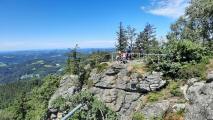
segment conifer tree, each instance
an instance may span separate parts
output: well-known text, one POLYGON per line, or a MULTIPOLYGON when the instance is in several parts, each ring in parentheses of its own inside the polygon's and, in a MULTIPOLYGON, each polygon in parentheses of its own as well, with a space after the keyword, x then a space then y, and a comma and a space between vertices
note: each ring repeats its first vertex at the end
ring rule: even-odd
POLYGON ((135 49, 134 51, 141 52, 142 49, 144 49, 143 43, 144 45, 143 36, 143 32, 140 32, 139 35, 138 35, 134 46, 135 46, 134 50, 135 49))
POLYGON ((153 46, 156 47, 156 42, 157 42, 156 40, 155 29, 152 25, 148 24, 147 24, 144 29, 142 33, 141 31, 140 34, 139 34, 135 44, 136 44, 136 49, 139 51, 141 51, 142 48, 143 52, 148 54, 148 53, 152 52, 153 46))
POLYGON ((128 26, 127 29, 127 35, 129 47, 131 48, 132 51, 133 49, 136 38, 137 32, 136 34, 136 29, 130 26, 128 26))
POLYGON ((77 51, 78 47, 78 46, 77 44, 73 50, 72 49, 68 56, 67 63, 67 67, 66 72, 76 75, 80 74, 79 73, 80 59, 77 51))
POLYGON ((125 28, 123 27, 122 22, 120 22, 119 31, 117 33, 117 46, 116 46, 118 51, 125 51, 128 45, 127 37, 125 28))

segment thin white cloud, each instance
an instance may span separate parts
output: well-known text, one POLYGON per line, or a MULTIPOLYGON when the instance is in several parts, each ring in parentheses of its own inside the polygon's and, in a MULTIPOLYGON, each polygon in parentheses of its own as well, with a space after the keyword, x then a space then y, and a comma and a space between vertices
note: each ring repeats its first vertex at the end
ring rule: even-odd
POLYGON ((149 13, 160 16, 164 16, 172 18, 177 18, 183 15, 184 15, 185 9, 189 4, 188 0, 150 0, 150 6, 142 6, 141 9, 148 13, 149 13))

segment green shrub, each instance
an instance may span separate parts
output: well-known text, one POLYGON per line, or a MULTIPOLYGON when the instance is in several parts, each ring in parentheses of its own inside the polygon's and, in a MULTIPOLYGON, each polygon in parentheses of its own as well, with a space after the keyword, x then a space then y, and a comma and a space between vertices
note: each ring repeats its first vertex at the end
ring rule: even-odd
POLYGON ((31 93, 26 97, 30 100, 26 102, 28 107, 27 111, 25 120, 26 119, 29 120, 34 120, 45 119, 48 107, 48 102, 50 98, 57 88, 58 88, 60 80, 60 77, 54 75, 50 75, 46 77, 45 77, 43 81, 44 82, 40 87, 33 89, 31 93))
POLYGON ((147 102, 155 102, 159 100, 163 95, 159 92, 153 92, 149 93, 147 98, 147 102))
POLYGON ((152 117, 149 119, 154 120, 164 120, 162 115, 156 117, 152 117))
POLYGON ((146 120, 143 114, 141 113, 136 112, 136 113, 133 114, 132 120, 146 120))
POLYGON ((141 105, 142 106, 148 103, 158 102, 156 101, 158 101, 167 99, 174 96, 181 97, 184 95, 182 93, 180 87, 182 83, 182 81, 170 81, 168 85, 165 87, 167 88, 165 88, 160 91, 151 92, 146 95, 146 97, 143 101, 141 105))
POLYGON ((205 48, 204 49, 201 45, 191 41, 192 40, 177 40, 175 41, 170 41, 167 45, 164 51, 168 56, 165 57, 167 57, 173 62, 181 62, 179 63, 186 62, 190 62, 194 60, 194 61, 199 62, 202 58, 204 56, 207 54, 205 48))
POLYGON ((170 93, 174 96, 182 96, 183 95, 180 89, 180 84, 178 82, 172 81, 169 83, 169 89, 170 93))
POLYGON ((103 72, 108 66, 108 64, 107 63, 104 63, 96 65, 97 71, 99 73, 103 72))
POLYGON ((179 76, 179 78, 186 79, 198 77, 202 79, 205 79, 206 75, 205 76, 206 71, 207 67, 206 69, 206 64, 202 63, 198 63, 200 64, 189 64, 183 65, 179 71, 177 73, 179 76))
MULTIPOLYGON (((74 120, 89 119, 102 120, 104 118, 108 120, 117 120, 117 116, 116 113, 111 110, 104 105, 106 104, 104 104, 96 98, 89 92, 85 91, 83 91, 70 97, 66 98, 67 99, 62 101, 64 102, 57 102, 57 99, 54 105, 57 108, 64 108, 60 110, 63 111, 69 111, 71 110, 79 104, 82 103, 84 104, 85 103, 88 109, 83 109, 79 110, 75 113, 73 118, 71 119, 74 120)), ((59 101, 61 99, 60 97, 59 101)))
POLYGON ((165 61, 161 63, 159 63, 158 67, 158 71, 159 71, 163 72, 164 76, 168 76, 172 78, 174 78, 178 77, 177 71, 178 72, 180 70, 181 66, 181 64, 177 62, 178 63, 174 62, 172 63, 165 61))
POLYGON ((3 110, 0 110, 0 119, 3 120, 13 120, 14 119, 16 115, 14 114, 16 114, 13 108, 7 108, 3 110))
POLYGON ((159 71, 163 72, 165 77, 177 78, 186 79, 194 77, 199 77, 203 78, 206 76, 204 75, 206 67, 205 66, 208 62, 209 61, 209 57, 206 55, 210 55, 209 54, 206 49, 199 44, 197 44, 189 40, 175 40, 177 41, 172 40, 174 41, 169 41, 164 48, 163 51, 166 55, 159 60, 159 63, 156 63, 156 62, 156 58, 153 57, 154 60, 151 61, 149 66, 150 66, 152 70, 159 71), (155 62, 151 62, 154 61, 155 61, 155 62))
MULTIPOLYGON (((136 113, 133 114, 132 120, 147 120, 144 115, 144 114, 136 112, 136 113)), ((152 117, 148 119, 152 120, 163 120, 162 116, 157 116, 159 117, 152 117)))
POLYGON ((201 63, 205 64, 209 64, 210 62, 211 56, 203 56, 202 61, 201 59, 201 63))
POLYGON ((63 110, 67 108, 69 106, 66 106, 66 99, 62 97, 60 97, 56 98, 53 102, 54 103, 51 103, 53 107, 58 109, 62 111, 63 110))
POLYGON ((93 69, 96 65, 97 65, 103 62, 108 62, 111 58, 111 57, 110 53, 106 52, 96 51, 98 52, 94 52, 88 56, 85 60, 85 63, 90 64, 93 69))

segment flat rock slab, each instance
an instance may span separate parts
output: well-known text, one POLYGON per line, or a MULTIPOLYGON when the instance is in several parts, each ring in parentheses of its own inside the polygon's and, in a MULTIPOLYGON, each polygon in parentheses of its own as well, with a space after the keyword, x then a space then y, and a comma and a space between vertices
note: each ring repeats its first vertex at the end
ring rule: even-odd
POLYGON ((213 87, 213 83, 197 82, 188 88, 187 93, 187 97, 189 101, 189 104, 186 105, 186 111, 185 120, 212 120, 213 118, 213 87))
POLYGON ((145 119, 149 120, 161 117, 164 115, 169 108, 170 106, 170 102, 167 100, 163 100, 165 101, 162 101, 154 103, 151 104, 146 106, 141 110, 140 109, 140 113, 142 113, 144 115, 145 119))

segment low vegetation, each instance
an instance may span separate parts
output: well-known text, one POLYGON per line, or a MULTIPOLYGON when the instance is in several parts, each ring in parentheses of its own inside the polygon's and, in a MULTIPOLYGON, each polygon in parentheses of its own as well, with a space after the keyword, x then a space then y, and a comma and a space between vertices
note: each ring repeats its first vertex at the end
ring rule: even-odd
POLYGON ((132 70, 131 72, 135 72, 141 74, 142 75, 148 71, 148 66, 147 68, 146 64, 140 62, 136 62, 131 64, 132 70))
POLYGON ((212 71, 213 69, 213 59, 211 58, 209 62, 210 63, 206 65, 208 66, 205 67, 207 67, 207 71, 212 71))
MULTIPOLYGON (((133 114, 133 116, 132 120, 147 120, 143 114, 141 113, 140 113, 137 112, 133 114)), ((150 120, 164 120, 163 117, 159 116, 160 117, 152 117, 148 119, 150 120)), ((173 120, 173 119, 172 118, 172 120, 173 120)))
POLYGON ((151 103, 156 102, 161 100, 165 100, 173 97, 179 97, 180 99, 184 96, 183 95, 180 88, 182 84, 182 81, 169 81, 169 83, 166 88, 163 89, 159 91, 153 92, 148 93, 143 99, 141 105, 141 107, 145 107, 143 106, 147 104, 147 103, 151 103))
POLYGON ((164 51, 165 54, 166 52, 166 56, 161 59, 159 63, 149 63, 151 67, 151 69, 163 72, 165 77, 166 76, 171 78, 188 79, 194 77, 206 78, 204 77, 206 76, 202 73, 205 73, 206 68, 205 65, 207 64, 208 60, 208 54, 206 49, 197 44, 192 42, 189 40, 185 40, 181 41, 170 41, 170 43, 167 43, 165 47, 162 51, 164 51))
POLYGON ((136 112, 135 114, 134 112, 132 119, 135 120, 146 120, 143 114, 141 113, 136 112))
POLYGON ((52 76, 46 76, 48 77, 44 78, 42 82, 43 82, 41 86, 37 86, 30 92, 24 91, 18 96, 17 96, 15 101, 13 102, 11 102, 10 106, 9 106, 1 111, 0 112, 0 116, 3 116, 5 120, 12 120, 10 119, 19 120, 23 120, 25 119, 30 120, 45 119, 47 110, 47 107, 49 99, 56 89, 58 87, 59 83, 60 77, 51 75, 52 76), (6 113, 8 114, 5 114, 6 113))
POLYGON ((96 65, 95 69, 96 68, 97 68, 97 72, 100 73, 107 69, 108 66, 110 66, 106 63, 103 63, 96 65))
POLYGON ((100 120, 106 119, 107 120, 117 120, 117 116, 115 112, 114 112, 108 108, 100 101, 95 98, 90 92, 84 91, 67 98, 59 98, 53 102, 53 106, 55 106, 55 108, 60 108, 60 111, 68 111, 71 109, 72 109, 78 105, 78 104, 83 103, 85 104, 86 109, 81 109, 81 111, 77 111, 72 119, 73 120, 91 119, 100 120))
POLYGON ((164 120, 184 120, 184 115, 185 111, 183 110, 179 110, 181 111, 167 113, 164 117, 164 120))

